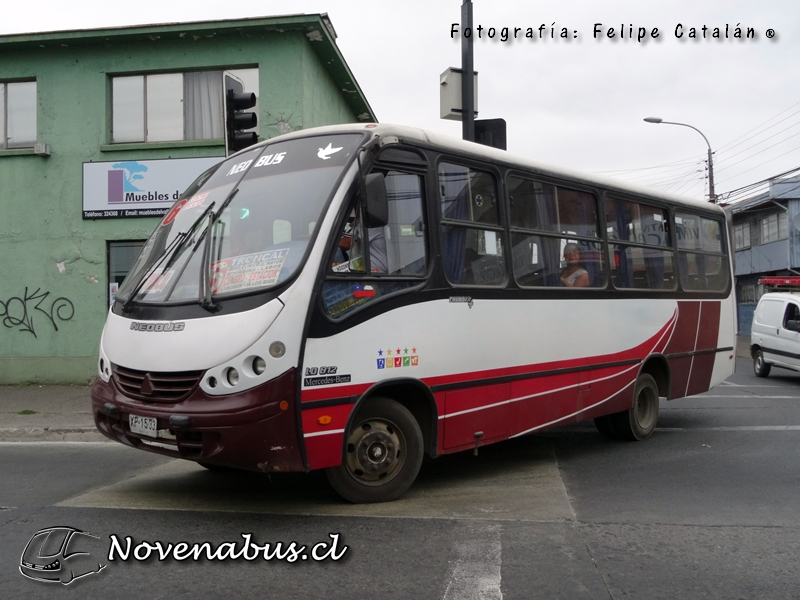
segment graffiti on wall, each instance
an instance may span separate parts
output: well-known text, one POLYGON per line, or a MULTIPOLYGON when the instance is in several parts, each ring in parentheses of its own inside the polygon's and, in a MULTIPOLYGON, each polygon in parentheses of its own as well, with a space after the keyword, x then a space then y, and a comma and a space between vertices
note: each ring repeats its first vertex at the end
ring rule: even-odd
POLYGON ((23 295, 18 297, 11 297, 5 301, 0 300, 0 319, 4 327, 24 332, 30 332, 34 337, 38 337, 34 325, 41 323, 44 317, 50 323, 56 332, 58 331, 58 322, 70 321, 74 317, 75 309, 73 303, 65 297, 58 297, 50 300, 50 292, 44 291, 39 288, 32 292, 26 286, 23 295), (37 318, 35 323, 33 317, 37 318))

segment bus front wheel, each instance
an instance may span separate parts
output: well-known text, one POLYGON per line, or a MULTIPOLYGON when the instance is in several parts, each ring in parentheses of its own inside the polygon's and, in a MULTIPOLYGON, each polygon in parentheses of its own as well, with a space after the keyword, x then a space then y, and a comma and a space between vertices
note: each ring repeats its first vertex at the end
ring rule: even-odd
POLYGON ((390 501, 396 499, 410 487, 419 472, 423 457, 423 439, 420 427, 410 411, 396 401, 386 398, 376 398, 367 402, 356 414, 352 425, 346 434, 344 464, 326 470, 326 475, 334 490, 345 499, 354 503, 369 503, 390 501))

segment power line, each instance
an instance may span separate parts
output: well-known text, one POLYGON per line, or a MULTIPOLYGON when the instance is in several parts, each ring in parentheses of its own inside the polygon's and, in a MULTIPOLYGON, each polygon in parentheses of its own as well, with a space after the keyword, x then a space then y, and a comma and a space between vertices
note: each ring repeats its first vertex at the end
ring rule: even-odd
MULTIPOLYGON (((772 117, 763 123, 736 138, 727 144, 719 148, 720 151, 724 151, 730 147, 734 147, 740 144, 731 145, 735 142, 755 131, 768 123, 773 120, 777 118, 784 113, 790 110, 796 106, 800 105, 800 100, 786 109, 785 109, 776 115, 772 117)), ((799 110, 791 115, 798 114, 799 110)), ((783 119, 781 122, 787 119, 783 119)))

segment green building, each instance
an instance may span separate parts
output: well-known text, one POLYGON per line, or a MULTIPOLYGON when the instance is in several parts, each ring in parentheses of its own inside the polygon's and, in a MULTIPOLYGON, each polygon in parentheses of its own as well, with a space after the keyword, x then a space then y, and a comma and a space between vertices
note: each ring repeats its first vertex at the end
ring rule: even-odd
POLYGON ((262 140, 290 131, 328 124, 377 120, 337 46, 335 31, 325 14, 0 36, 0 319, 0 384, 31 383, 86 383, 95 375, 98 343, 111 298, 141 246, 178 193, 225 152, 224 72, 241 79, 245 90, 257 94, 258 134, 262 140))

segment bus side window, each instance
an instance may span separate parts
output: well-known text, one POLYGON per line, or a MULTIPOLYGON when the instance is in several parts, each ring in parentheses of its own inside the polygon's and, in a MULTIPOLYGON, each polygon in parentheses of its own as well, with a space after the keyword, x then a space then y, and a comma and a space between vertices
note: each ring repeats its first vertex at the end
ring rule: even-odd
POLYGON ((686 291, 724 291, 729 284, 729 268, 722 237, 723 225, 721 221, 683 212, 676 212, 675 217, 676 238, 678 243, 678 251, 681 288, 686 291))
POLYGON ((389 203, 389 220, 383 231, 386 271, 390 275, 423 276, 427 269, 424 215, 424 205, 422 195, 422 178, 418 175, 392 170, 387 172, 385 178, 389 203))
POLYGON ((426 275, 428 265, 424 201, 423 196, 424 182, 420 175, 393 169, 381 169, 386 185, 388 205, 388 219, 385 226, 367 227, 363 224, 361 205, 357 203, 348 209, 349 215, 338 237, 337 247, 333 249, 331 274, 323 287, 323 301, 328 314, 333 317, 344 315, 362 305, 387 294, 417 286, 420 279, 426 275))
POLYGON ((505 286, 507 280, 503 244, 503 234, 499 218, 497 185, 494 175, 487 171, 479 171, 466 166, 443 162, 438 166, 438 185, 440 193, 442 259, 447 280, 452 284, 458 285, 505 286))
POLYGON ((675 269, 668 215, 664 209, 612 197, 607 197, 605 203, 608 236, 612 282, 617 289, 645 289, 662 290, 675 289, 675 269))

